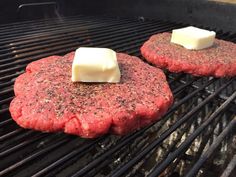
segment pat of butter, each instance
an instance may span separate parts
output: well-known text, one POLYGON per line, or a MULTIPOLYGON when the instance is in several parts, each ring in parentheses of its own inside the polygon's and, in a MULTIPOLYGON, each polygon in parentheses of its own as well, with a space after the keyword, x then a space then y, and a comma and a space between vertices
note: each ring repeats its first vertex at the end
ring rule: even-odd
POLYGON ((190 50, 198 50, 202 49, 207 48, 213 45, 216 33, 214 31, 210 31, 198 28, 191 26, 183 28, 179 29, 176 29, 172 31, 171 42, 177 44, 178 44, 190 50))
POLYGON ((72 66, 72 81, 75 82, 103 82, 116 83, 120 81, 121 76, 116 56, 116 52, 110 49, 104 48, 103 48, 81 47, 76 50, 72 66))

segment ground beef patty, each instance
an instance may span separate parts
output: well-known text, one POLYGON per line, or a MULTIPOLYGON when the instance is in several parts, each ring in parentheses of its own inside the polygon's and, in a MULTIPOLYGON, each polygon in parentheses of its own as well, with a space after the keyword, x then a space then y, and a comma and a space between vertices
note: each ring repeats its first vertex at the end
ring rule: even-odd
POLYGON ((46 58, 33 62, 27 66, 26 72, 18 77, 15 82, 14 91, 16 96, 10 104, 10 111, 13 118, 21 127, 49 132, 60 131, 81 136, 81 137, 92 138, 100 136, 109 132, 116 134, 122 135, 145 126, 159 119, 165 113, 172 103, 173 97, 164 74, 161 70, 144 63, 139 58, 119 53, 117 55, 119 66, 121 70, 121 82, 116 84, 104 83, 71 83, 71 69, 74 53, 70 53, 62 57, 58 56, 54 56, 46 58))
POLYGON ((201 50, 188 50, 178 45, 170 43, 171 33, 162 33, 151 36, 149 40, 143 44, 141 48, 141 52, 144 57, 151 63, 161 68, 166 68, 172 72, 184 72, 192 74, 198 76, 213 76, 217 77, 234 76, 236 75, 236 45, 233 43, 221 40, 215 39, 215 42, 213 46, 209 48, 201 50))

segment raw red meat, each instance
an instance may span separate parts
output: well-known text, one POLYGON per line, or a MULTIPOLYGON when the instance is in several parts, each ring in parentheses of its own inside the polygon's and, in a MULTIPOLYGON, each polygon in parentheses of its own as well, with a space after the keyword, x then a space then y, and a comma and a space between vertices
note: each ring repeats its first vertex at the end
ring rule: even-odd
POLYGON ((118 62, 121 70, 121 82, 116 84, 100 83, 71 83, 71 67, 74 53, 69 53, 63 57, 57 56, 53 56, 30 63, 26 68, 26 72, 18 77, 15 82, 14 91, 16 96, 10 104, 10 111, 13 118, 21 127, 49 132, 62 131, 88 138, 92 138, 100 136, 109 132, 121 135, 125 134, 145 126, 159 119, 167 110, 173 102, 173 97, 168 85, 164 74, 161 70, 144 63, 140 59, 125 54, 117 53, 118 62))
POLYGON ((213 46, 209 48, 201 50, 188 50, 178 45, 170 43, 171 33, 162 33, 151 36, 149 40, 145 42, 141 48, 141 52, 144 57, 151 63, 161 68, 166 68, 172 72, 184 72, 192 74, 198 76, 204 76, 227 77, 236 76, 236 45, 233 43, 217 39, 216 38, 213 46))

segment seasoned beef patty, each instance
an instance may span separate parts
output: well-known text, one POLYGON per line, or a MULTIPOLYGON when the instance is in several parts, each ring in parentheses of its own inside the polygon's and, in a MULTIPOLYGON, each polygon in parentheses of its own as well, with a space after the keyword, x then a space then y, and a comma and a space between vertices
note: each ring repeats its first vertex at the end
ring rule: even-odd
POLYGON ((142 62, 139 58, 120 53, 117 54, 118 61, 121 72, 121 82, 113 84, 107 83, 75 83, 71 82, 71 69, 74 53, 70 53, 62 57, 58 56, 53 56, 30 63, 26 68, 26 72, 18 77, 15 82, 14 91, 16 96, 10 104, 10 110, 12 117, 21 127, 49 132, 62 131, 88 138, 92 138, 100 136, 109 132, 121 135, 125 134, 145 126, 159 119, 167 110, 173 102, 173 97, 164 74, 161 70, 142 62))
POLYGON ((200 50, 188 50, 178 45, 170 43, 171 33, 161 33, 151 36, 149 40, 145 42, 141 48, 141 54, 145 57, 147 61, 161 68, 166 68, 172 72, 184 72, 192 74, 198 76, 204 76, 227 77, 231 77, 236 75, 236 44, 229 42, 217 39, 216 38, 213 46, 209 48, 200 50))

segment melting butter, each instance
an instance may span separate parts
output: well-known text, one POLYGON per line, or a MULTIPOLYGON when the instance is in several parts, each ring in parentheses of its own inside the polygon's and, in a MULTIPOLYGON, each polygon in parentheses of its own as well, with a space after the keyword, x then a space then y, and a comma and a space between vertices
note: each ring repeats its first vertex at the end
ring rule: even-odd
POLYGON ((178 44, 190 50, 199 50, 207 48, 213 45, 216 33, 214 31, 210 31, 198 28, 191 26, 188 27, 172 30, 171 42, 177 44, 178 44))
POLYGON ((72 82, 102 82, 115 83, 120 82, 120 78, 121 76, 119 66, 117 61, 116 52, 110 49, 106 48, 81 47, 76 50, 74 58, 72 65, 72 82))

